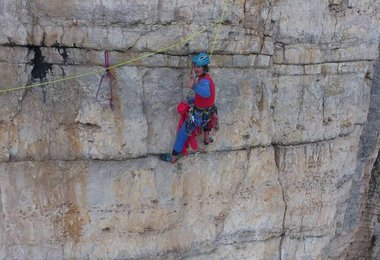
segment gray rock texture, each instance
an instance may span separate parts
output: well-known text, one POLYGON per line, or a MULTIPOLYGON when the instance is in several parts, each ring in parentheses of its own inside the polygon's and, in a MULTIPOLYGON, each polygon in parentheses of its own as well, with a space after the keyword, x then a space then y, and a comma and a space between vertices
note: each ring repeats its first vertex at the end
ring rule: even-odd
POLYGON ((379 162, 380 136, 380 2, 376 0, 264 0, 260 1, 246 0, 161 0, 141 1, 119 0, 110 1, 92 0, 43 1, 39 0, 0 0, 0 259, 380 259, 379 162), (216 83, 220 129, 213 144, 206 146, 199 142, 199 151, 191 153, 174 165, 159 161, 157 154, 170 151, 175 140, 178 118, 175 105, 193 94, 185 86, 190 70, 192 56, 200 50, 212 52, 211 73, 216 83), (110 90, 108 77, 104 79, 96 99, 99 83, 104 73, 104 53, 107 49, 110 55, 113 109, 109 105, 110 90))

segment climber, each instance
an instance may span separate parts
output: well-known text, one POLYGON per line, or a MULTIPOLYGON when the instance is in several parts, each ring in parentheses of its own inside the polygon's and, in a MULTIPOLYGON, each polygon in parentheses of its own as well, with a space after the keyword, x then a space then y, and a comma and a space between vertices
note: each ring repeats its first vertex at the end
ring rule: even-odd
POLYGON ((171 154, 168 153, 160 154, 161 159, 168 162, 175 163, 178 155, 183 151, 186 142, 196 129, 203 130, 204 134, 203 138, 204 144, 208 145, 212 140, 209 136, 210 129, 209 122, 212 114, 216 114, 215 99, 215 85, 213 80, 208 73, 209 69, 208 65, 210 62, 210 57, 204 52, 202 52, 192 58, 193 65, 192 70, 192 75, 195 74, 197 81, 192 76, 188 81, 186 87, 191 88, 195 94, 194 98, 187 100, 192 106, 186 119, 182 126, 178 131, 176 140, 171 154))

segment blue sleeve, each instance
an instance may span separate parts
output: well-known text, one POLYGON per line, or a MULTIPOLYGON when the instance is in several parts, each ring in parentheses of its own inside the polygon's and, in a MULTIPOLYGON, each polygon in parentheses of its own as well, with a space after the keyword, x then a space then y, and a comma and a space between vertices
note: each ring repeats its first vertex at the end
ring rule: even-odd
POLYGON ((210 87, 210 81, 206 79, 201 79, 200 82, 193 87, 194 92, 204 98, 207 98, 211 96, 210 87))

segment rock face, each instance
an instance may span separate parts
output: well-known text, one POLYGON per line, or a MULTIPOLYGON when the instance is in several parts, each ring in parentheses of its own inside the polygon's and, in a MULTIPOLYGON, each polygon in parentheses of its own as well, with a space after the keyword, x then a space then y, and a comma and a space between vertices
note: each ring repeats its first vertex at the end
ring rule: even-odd
POLYGON ((375 0, 261 1, 246 0, 228 1, 155 0, 147 1, 83 1, 0 0, 0 103, 0 259, 318 259, 380 259, 379 163, 380 135, 380 22, 379 18, 380 2, 375 0), (191 94, 184 86, 188 76, 191 57, 199 50, 212 51, 211 73, 216 82, 220 124, 216 142, 172 165, 158 160, 158 153, 171 151, 177 127, 176 104, 191 94), (99 99, 95 98, 104 69, 104 53, 110 50, 114 110, 109 107, 110 86, 107 77, 100 86, 99 99))

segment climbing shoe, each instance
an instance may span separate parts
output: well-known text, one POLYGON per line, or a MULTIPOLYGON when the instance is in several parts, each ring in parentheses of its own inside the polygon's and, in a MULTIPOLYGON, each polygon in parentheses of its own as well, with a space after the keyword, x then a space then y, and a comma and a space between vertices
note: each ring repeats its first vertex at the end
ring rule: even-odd
POLYGON ((214 142, 213 138, 211 137, 209 137, 208 140, 205 140, 203 141, 205 145, 207 145, 214 142))
POLYGON ((173 162, 173 158, 171 154, 167 153, 163 153, 159 155, 160 159, 167 162, 174 163, 175 163, 175 159, 173 162))

